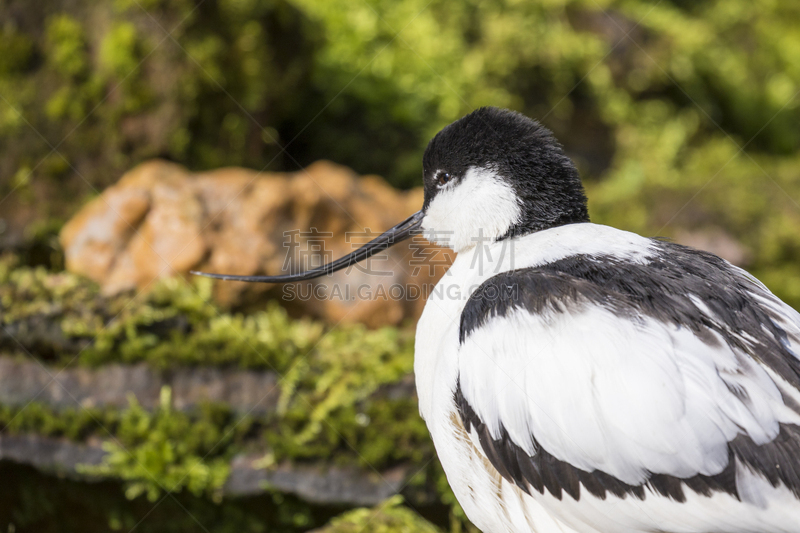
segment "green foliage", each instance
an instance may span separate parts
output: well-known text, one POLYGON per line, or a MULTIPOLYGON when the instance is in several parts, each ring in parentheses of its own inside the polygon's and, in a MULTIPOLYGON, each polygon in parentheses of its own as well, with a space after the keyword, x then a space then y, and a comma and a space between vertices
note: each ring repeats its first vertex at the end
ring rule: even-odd
POLYGON ((127 1, 103 2, 92 0, 77 2, 49 0, 38 9, 16 8, 17 0, 0 6, 0 143, 5 148, 0 163, 0 193, 4 196, 16 186, 11 179, 24 169, 34 186, 16 189, 15 201, 34 206, 40 217, 67 218, 87 196, 114 182, 126 169, 147 158, 159 156, 181 161, 196 169, 239 164, 262 169, 269 160, 280 162, 278 134, 264 135, 262 128, 272 131, 292 114, 293 106, 302 105, 302 84, 308 73, 310 46, 302 15, 283 0, 261 0, 254 2, 127 1), (65 163, 60 169, 41 162, 52 157, 65 163))
MULTIPOLYGON (((277 444, 278 452, 269 451, 263 464, 267 469, 277 461, 313 459, 360 465, 368 469, 381 469, 410 460, 418 464, 427 464, 433 458, 433 449, 423 423, 418 419, 416 402, 409 400, 394 400, 378 397, 361 401, 358 409, 369 418, 353 414, 348 405, 333 409, 326 426, 338 436, 323 446, 320 438, 306 434, 305 438, 316 454, 310 453, 297 443, 297 435, 291 431, 293 423, 280 414, 238 415, 224 405, 206 404, 191 413, 171 409, 169 389, 162 392, 161 407, 152 412, 145 411, 133 397, 128 408, 66 408, 57 410, 35 401, 25 406, 0 406, 0 429, 11 434, 33 434, 82 441, 91 437, 103 439, 107 456, 100 466, 83 465, 79 470, 88 475, 115 478, 125 481, 126 495, 132 500, 144 494, 150 500, 158 499, 166 490, 178 493, 184 490, 219 501, 221 488, 228 476, 230 461, 235 455, 246 452, 272 450, 269 444, 277 444), (281 444, 281 439, 293 441, 281 444)), ((445 479, 439 468, 428 468, 411 484, 424 485, 428 477, 445 479)), ((293 512, 285 518, 291 522, 295 520, 293 512)), ((441 486, 445 492, 449 490, 445 482, 441 486)), ((317 406, 307 405, 310 411, 317 406)))
MULTIPOLYGON (((42 268, 19 267, 11 256, 0 260, 0 320, 5 325, 25 324, 42 317, 61 323, 64 332, 83 340, 99 335, 91 345, 83 348, 74 363, 91 365, 143 361, 165 369, 179 364, 222 365, 275 369, 283 375, 278 412, 241 418, 224 406, 206 406, 198 412, 177 412, 170 407, 169 391, 163 391, 161 408, 148 413, 132 398, 129 409, 66 409, 58 412, 35 402, 24 408, 0 406, 0 427, 9 432, 59 436, 80 440, 95 437, 103 438, 108 455, 101 466, 83 467, 85 473, 124 480, 127 496, 157 499, 166 489, 217 498, 228 474, 230 461, 237 453, 265 451, 264 468, 285 461, 320 461, 380 470, 404 463, 427 465, 410 483, 414 488, 449 491, 434 457, 434 449, 414 398, 405 393, 391 394, 391 387, 404 386, 406 391, 413 366, 413 337, 409 331, 387 328, 371 331, 357 325, 326 330, 320 323, 290 319, 276 305, 250 316, 223 314, 208 302, 210 287, 204 281, 195 288, 179 280, 167 280, 139 300, 101 298, 95 285, 72 274, 49 274, 42 268)), ((288 510, 279 521, 294 524, 307 514, 288 510)), ((54 355, 56 362, 74 359, 74 350, 54 355)))
POLYGON ((63 1, 53 0, 42 25, 0 7, 0 95, 0 141, 7 147, 0 162, 0 192, 16 187, 15 199, 35 204, 43 217, 66 218, 92 189, 110 184, 124 170, 147 157, 163 155, 197 168, 237 165, 290 169, 326 157, 361 171, 382 173, 397 186, 419 183, 419 158, 428 139, 441 127, 479 105, 508 106, 545 121, 578 164, 587 182, 594 220, 650 235, 673 237, 710 228, 729 233, 744 249, 743 263, 788 302, 800 307, 800 283, 792 273, 800 258, 800 156, 795 155, 800 137, 800 31, 800 9, 795 1, 717 0, 699 3, 629 0, 521 2, 348 0, 210 0, 199 5, 188 2, 88 2, 82 11, 63 1), (30 125, 60 147, 54 154, 30 125), (277 145, 285 146, 289 157, 279 156, 277 145))
POLYGON ((2 313, 0 319, 4 325, 40 313, 50 313, 65 302, 75 302, 82 306, 97 294, 97 286, 80 277, 68 274, 60 275, 53 275, 43 268, 18 268, 18 258, 9 254, 0 257, 0 309, 2 313))
POLYGON ((0 406, 0 426, 4 432, 67 438, 73 440, 84 440, 92 436, 104 439, 104 447, 108 454, 100 466, 82 465, 79 470, 88 475, 118 478, 126 482, 126 494, 131 500, 144 493, 152 502, 165 491, 180 492, 184 489, 195 495, 209 496, 218 501, 220 496, 219 491, 229 474, 229 463, 234 453, 243 449, 244 438, 252 429, 255 420, 249 416, 235 416, 227 407, 209 404, 203 406, 198 412, 186 413, 173 410, 170 405, 170 391, 166 388, 162 392, 162 403, 160 408, 151 413, 146 411, 132 397, 128 409, 102 408, 67 408, 56 411, 51 407, 35 402, 20 407, 0 406))
MULTIPOLYGON (((128 479, 132 497, 142 492, 153 498, 164 487, 177 486, 214 495, 224 479, 226 461, 244 447, 242 432, 258 433, 256 449, 268 449, 268 464, 275 461, 316 459, 380 469, 406 462, 426 465, 435 454, 424 423, 419 417, 416 401, 407 394, 391 395, 388 388, 408 380, 413 368, 413 337, 410 331, 391 328, 369 330, 357 324, 328 329, 314 321, 289 319, 283 309, 274 305, 248 316, 222 313, 209 302, 210 285, 202 279, 196 287, 178 279, 166 280, 142 298, 101 299, 95 285, 70 273, 50 274, 43 268, 18 267, 10 256, 0 260, 0 324, 18 328, 42 321, 61 325, 62 339, 56 335, 48 347, 40 337, 28 349, 35 355, 50 351, 52 360, 87 365, 145 362, 162 369, 182 365, 234 365, 245 368, 265 368, 279 372, 281 395, 277 412, 238 424, 229 411, 188 414, 172 411, 166 397, 160 410, 150 415, 133 401, 129 410, 78 410, 59 416, 36 404, 22 412, 7 408, 0 412, 0 424, 8 424, 8 431, 86 438, 90 434, 106 438, 106 429, 115 437, 109 444, 109 462, 93 472, 128 479)), ((8 341, 5 348, 19 350, 17 343, 8 341)))
POLYGON ((205 494, 217 500, 221 498, 220 491, 230 471, 229 457, 219 456, 220 450, 228 450, 231 442, 236 440, 249 429, 249 423, 237 423, 229 428, 204 412, 197 421, 192 421, 186 414, 174 411, 171 407, 170 391, 167 387, 162 392, 161 407, 153 413, 146 412, 132 397, 130 408, 123 413, 119 421, 116 437, 106 442, 104 447, 108 454, 100 466, 84 466, 80 469, 86 474, 118 477, 127 482, 126 496, 131 499, 145 493, 150 501, 156 501, 164 491, 177 492, 184 489, 195 495, 205 494))
MULTIPOLYGON (((322 333, 322 326, 308 321, 290 321, 284 310, 274 303, 265 310, 248 316, 221 314, 210 304, 197 300, 198 307, 175 307, 157 299, 160 292, 157 288, 155 300, 146 300, 142 305, 126 307, 109 323, 87 328, 87 322, 63 323, 65 332, 69 335, 94 338, 95 342, 80 355, 80 360, 86 364, 97 365, 114 361, 132 362, 146 361, 157 367, 167 367, 177 365, 237 365, 244 368, 262 368, 284 370, 295 359, 308 354, 322 333)), ((173 285, 179 289, 173 296, 195 296, 193 290, 181 282, 168 282, 163 285, 173 285)))
POLYGON ((319 533, 360 533, 366 531, 377 533, 437 533, 441 530, 425 520, 413 511, 401 505, 403 499, 399 496, 395 496, 372 509, 365 508, 352 510, 332 520, 328 526, 319 530, 319 533))
POLYGON ((45 112, 48 119, 53 121, 64 120, 80 121, 87 111, 91 101, 100 95, 102 81, 90 71, 90 59, 86 34, 79 21, 65 14, 52 16, 47 22, 45 48, 47 55, 47 64, 63 83, 46 99, 45 112))
MULTIPOLYGON (((323 336, 324 325, 308 320, 290 320, 285 311, 273 302, 266 310, 248 315, 223 313, 209 302, 211 284, 199 279, 194 286, 180 279, 164 280, 148 293, 135 297, 129 294, 110 299, 101 297, 95 284, 81 277, 66 273, 52 274, 43 268, 15 267, 14 257, 0 258, 0 325, 27 325, 47 322, 57 324, 58 330, 44 352, 55 352, 56 359, 72 361, 78 351, 76 363, 94 366, 114 362, 132 363, 145 361, 159 368, 181 365, 235 365, 245 368, 264 368, 285 372, 294 361, 309 354, 323 336)), ((367 332, 360 334, 356 325, 344 329, 355 333, 341 338, 353 351, 366 346, 373 352, 380 349, 380 333, 367 332)), ((48 339, 40 338, 36 342, 47 343, 48 339)), ((9 348, 20 349, 11 342, 9 348)))
POLYGON ((65 14, 53 16, 48 22, 46 32, 46 43, 48 54, 48 59, 53 69, 67 77, 77 78, 85 75, 89 67, 86 37, 80 22, 65 14))
POLYGON ((329 454, 333 450, 343 454, 346 459, 355 455, 362 466, 378 468, 406 460, 422 462, 432 454, 426 427, 417 414, 416 402, 405 399, 391 399, 370 398, 381 386, 394 384, 411 373, 413 366, 413 343, 409 334, 389 328, 375 331, 355 327, 331 332, 321 339, 317 351, 318 356, 299 360, 283 378, 278 412, 282 418, 281 433, 264 435, 277 457, 313 458, 329 454))
POLYGON ((99 49, 100 66, 119 78, 124 78, 135 70, 140 60, 137 48, 137 29, 132 23, 120 22, 113 27, 104 38, 99 49))
POLYGON ((82 440, 93 434, 105 432, 104 428, 114 428, 119 420, 118 410, 110 409, 82 408, 72 408, 57 412, 46 405, 33 401, 23 408, 4 405, 0 406, 0 426, 4 431, 15 434, 23 434, 28 433, 48 436, 65 437, 72 440, 82 440))
POLYGON ((427 139, 444 125, 479 105, 509 106, 544 121, 564 144, 588 183, 591 214, 596 221, 647 234, 675 237, 682 231, 722 228, 744 246, 743 265, 765 280, 778 295, 800 308, 800 283, 793 274, 800 259, 800 157, 796 153, 800 135, 800 61, 800 9, 796 2, 711 1, 703 3, 559 0, 542 2, 369 1, 364 2, 296 0, 323 27, 328 40, 316 57, 314 83, 332 96, 343 87, 348 89, 326 112, 343 118, 354 111, 348 97, 364 105, 357 132, 335 131, 336 125, 314 122, 319 144, 331 155, 351 150, 338 160, 357 166, 371 138, 393 150, 389 157, 372 148, 368 154, 391 161, 391 170, 372 160, 370 166, 384 171, 396 183, 410 183, 419 172, 419 153, 427 139), (414 142, 400 142, 381 132, 413 131, 414 142))

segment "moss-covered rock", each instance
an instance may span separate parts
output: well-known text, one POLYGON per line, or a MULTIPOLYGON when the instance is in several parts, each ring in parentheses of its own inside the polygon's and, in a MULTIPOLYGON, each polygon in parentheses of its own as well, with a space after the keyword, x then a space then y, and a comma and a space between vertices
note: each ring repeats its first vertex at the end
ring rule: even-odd
POLYGON ((172 410, 168 388, 159 408, 150 413, 133 400, 128 407, 76 405, 55 407, 36 402, 0 407, 0 425, 7 431, 84 440, 92 438, 106 439, 109 454, 105 463, 86 472, 125 479, 132 498, 143 492, 154 499, 171 487, 214 496, 225 481, 229 463, 236 454, 258 452, 265 454, 265 465, 291 461, 315 461, 380 470, 403 464, 426 465, 409 481, 409 491, 431 494, 439 488, 433 447, 411 389, 406 385, 413 366, 413 336, 409 330, 390 328, 372 330, 356 325, 331 328, 315 322, 292 320, 278 306, 247 316, 223 313, 208 302, 208 287, 190 285, 178 279, 168 280, 146 295, 103 298, 90 281, 68 274, 50 274, 42 268, 16 267, 11 256, 0 262, 0 319, 3 347, 20 357, 39 357, 54 365, 50 372, 58 375, 58 365, 83 365, 91 367, 111 363, 147 362, 152 368, 168 370, 180 366, 232 366, 270 369, 278 374, 279 399, 273 411, 254 411, 243 417, 226 405, 210 405, 187 411, 172 410), (400 385, 405 392, 389 394, 386 388, 400 385), (36 333, 45 326, 52 330, 49 338, 36 333))
MULTIPOLYGON (((52 274, 43 268, 15 268, 14 256, 6 256, 0 263, 0 319, 5 333, 0 339, 0 346, 13 351, 29 349, 39 358, 65 362, 75 360, 78 364, 96 365, 105 363, 146 361, 159 368, 178 364, 235 365, 245 368, 258 367, 285 371, 294 359, 306 354, 321 338, 325 329, 322 324, 304 320, 290 320, 285 311, 274 305, 263 311, 246 316, 223 313, 209 301, 211 284, 199 279, 194 286, 180 279, 166 280, 145 294, 128 293, 112 298, 103 297, 94 283, 82 277, 66 273, 52 274)), ((347 330, 357 337, 363 328, 351 325, 347 330)))

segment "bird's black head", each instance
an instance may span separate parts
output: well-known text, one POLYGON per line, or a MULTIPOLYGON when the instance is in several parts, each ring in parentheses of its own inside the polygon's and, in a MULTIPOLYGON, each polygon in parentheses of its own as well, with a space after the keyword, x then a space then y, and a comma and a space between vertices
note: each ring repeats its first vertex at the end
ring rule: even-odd
POLYGON ((446 126, 430 141, 423 158, 424 189, 425 193, 423 226, 429 238, 458 250, 466 248, 478 229, 491 240, 500 240, 566 224, 589 221, 583 188, 576 169, 550 131, 534 120, 516 112, 485 106, 446 126))

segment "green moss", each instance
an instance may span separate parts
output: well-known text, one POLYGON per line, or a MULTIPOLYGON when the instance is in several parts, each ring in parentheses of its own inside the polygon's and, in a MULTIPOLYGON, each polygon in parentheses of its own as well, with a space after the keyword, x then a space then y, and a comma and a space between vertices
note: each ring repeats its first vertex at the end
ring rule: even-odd
POLYGON ((33 402, 23 407, 0 406, 0 423, 4 432, 67 438, 80 441, 91 436, 105 440, 104 447, 108 453, 100 466, 82 466, 78 469, 87 475, 119 478, 126 482, 126 494, 132 499, 144 494, 153 501, 166 490, 177 492, 187 490, 195 495, 205 495, 217 499, 229 472, 229 463, 234 454, 243 449, 245 437, 253 428, 254 420, 247 416, 235 416, 226 406, 207 404, 194 413, 177 412, 171 408, 169 389, 162 390, 162 405, 153 412, 147 412, 132 398, 127 409, 103 408, 69 408, 56 411, 44 404, 33 402))
POLYGON ((442 531, 402 504, 402 497, 396 496, 371 509, 356 509, 348 512, 332 520, 326 527, 319 529, 317 533, 360 533, 366 531, 377 533, 438 533, 442 531))
POLYGON ((391 392, 387 387, 407 386, 413 367, 413 335, 406 329, 384 328, 372 331, 356 324, 329 329, 314 321, 290 319, 277 305, 248 316, 223 313, 208 301, 211 287, 205 280, 195 287, 177 279, 163 281, 150 293, 132 301, 127 297, 103 299, 95 285, 75 275, 49 273, 43 268, 19 267, 10 255, 0 260, 0 322, 16 325, 42 319, 59 323, 69 339, 95 342, 49 356, 53 362, 74 360, 73 364, 94 365, 116 362, 146 362, 161 369, 183 365, 230 365, 277 370, 282 376, 278 411, 242 419, 225 406, 206 406, 194 412, 177 412, 170 408, 169 392, 165 389, 161 407, 149 413, 133 400, 127 409, 100 408, 55 410, 34 402, 24 409, 0 406, 0 426, 13 433, 32 433, 81 440, 93 437, 105 440, 108 456, 100 467, 87 467, 83 472, 125 480, 127 495, 159 498, 165 488, 218 498, 235 454, 263 452, 265 468, 286 461, 315 461, 381 470, 405 463, 423 467, 408 483, 409 493, 436 494, 452 509, 453 524, 467 524, 444 478, 415 398, 391 392))
MULTIPOLYGON (((58 80, 57 85, 47 97, 44 108, 46 116, 49 120, 56 121, 65 120, 80 121, 84 119, 91 103, 99 97, 103 88, 103 80, 91 71, 92 62, 89 51, 87 35, 83 26, 78 20, 66 14, 57 14, 48 19, 45 33, 46 35, 44 47, 47 64, 58 80)), ((59 158, 63 158, 62 154, 58 154, 59 158)))
MULTIPOLYGON (((273 304, 263 311, 248 316, 225 314, 209 302, 211 285, 202 280, 194 287, 181 280, 165 280, 149 293, 136 298, 126 295, 115 298, 102 298, 96 285, 80 277, 65 273, 53 275, 43 268, 14 268, 15 259, 8 255, 0 264, 0 324, 16 324, 34 321, 56 322, 65 340, 90 342, 89 347, 81 349, 77 362, 88 365, 97 365, 112 362, 132 362, 146 361, 157 367, 203 364, 208 365, 235 365, 245 368, 265 368, 285 371, 293 360, 308 353, 318 342, 326 328, 321 324, 306 320, 290 320, 284 310, 273 304)), ((370 349, 377 349, 378 333, 362 333, 341 337, 343 341, 352 343, 351 349, 359 349, 361 341, 372 342, 370 349)), ((75 354, 68 351, 54 354, 65 361, 71 360, 75 354)), ((348 328, 354 332, 360 328, 348 328)))
POLYGON ((298 460, 325 457, 329 462, 348 464, 354 463, 366 468, 384 469, 400 463, 427 464, 435 454, 426 426, 418 414, 418 406, 415 398, 390 398, 381 393, 381 387, 391 385, 409 376, 410 369, 400 362, 406 359, 411 366, 410 347, 406 353, 386 355, 383 361, 374 357, 348 359, 342 350, 331 350, 319 358, 313 356, 297 364, 281 383, 281 397, 276 418, 275 431, 265 431, 263 436, 275 461, 286 459, 298 460), (343 357, 334 364, 323 360, 327 357, 343 357))
MULTIPOLYGON (((11 434, 33 434, 82 441, 91 437, 103 439, 108 453, 102 465, 81 467, 82 473, 123 479, 130 499, 145 493, 150 500, 156 499, 166 490, 177 492, 185 490, 217 499, 229 472, 230 460, 238 453, 260 451, 267 453, 266 468, 278 461, 322 460, 335 463, 359 465, 368 469, 381 469, 411 461, 415 464, 428 464, 433 456, 433 448, 424 425, 418 417, 416 402, 408 400, 371 399, 359 402, 345 400, 341 406, 325 405, 330 414, 323 431, 303 434, 304 444, 299 443, 296 420, 289 420, 282 414, 237 415, 224 405, 206 404, 191 413, 171 409, 169 389, 162 390, 162 405, 152 412, 145 411, 132 397, 128 408, 69 408, 56 410, 44 404, 33 402, 23 407, 0 406, 0 427, 11 434)), ((436 469, 429 468, 419 473, 412 485, 423 486, 440 474, 436 469)), ((310 413, 299 426, 304 427, 314 415, 310 413)), ((304 405, 311 413, 320 406, 304 405)))
POLYGON ((263 368, 284 371, 293 360, 307 354, 322 334, 323 326, 306 321, 295 322, 289 320, 284 310, 276 305, 270 305, 267 310, 249 316, 221 314, 203 315, 208 309, 201 307, 184 309, 147 302, 136 308, 125 309, 107 324, 84 322, 65 324, 65 331, 74 336, 95 338, 95 342, 78 357, 83 364, 96 365, 117 361, 132 363, 143 360, 157 367, 168 367, 178 365, 234 365, 244 368, 263 368))
POLYGON ((272 369, 282 375, 280 408, 281 430, 273 443, 279 457, 315 456, 346 437, 362 440, 367 462, 420 458, 419 453, 403 454, 392 448, 388 435, 416 442, 427 435, 414 407, 401 402, 365 403, 381 386, 391 384, 410 374, 413 366, 413 338, 410 331, 387 328, 371 331, 359 325, 340 326, 329 331, 321 324, 307 320, 291 320, 277 304, 248 316, 222 313, 209 302, 210 286, 205 280, 193 287, 178 279, 162 281, 151 293, 132 301, 127 297, 103 300, 94 284, 70 274, 49 274, 42 268, 14 268, 12 258, 0 262, 0 321, 7 325, 31 324, 38 321, 59 324, 65 340, 77 341, 73 345, 55 342, 49 359, 93 366, 115 362, 132 363, 145 361, 158 369, 190 364, 272 369), (375 441, 375 451, 368 449, 367 432, 385 437, 375 441), (376 420, 378 426, 363 421, 376 420), (65 344, 76 348, 64 350, 65 344))
POLYGON ((86 474, 118 477, 126 482, 126 496, 131 499, 145 493, 150 501, 156 501, 164 491, 175 492, 186 490, 195 495, 207 495, 218 501, 221 497, 221 489, 230 472, 229 462, 232 442, 239 440, 249 429, 248 421, 242 420, 235 424, 225 424, 225 418, 229 418, 229 413, 223 413, 223 420, 215 420, 213 414, 201 413, 198 419, 192 420, 188 415, 172 411, 169 388, 162 390, 161 407, 153 413, 143 410, 133 398, 130 408, 122 413, 116 426, 116 436, 105 443, 104 448, 108 453, 100 466, 83 466, 80 470, 86 474))
POLYGON ((85 75, 89 67, 89 61, 86 36, 82 24, 78 20, 65 14, 60 14, 52 17, 47 21, 46 33, 48 58, 52 68, 66 77, 75 78, 85 75))
POLYGON ((91 435, 104 432, 104 428, 115 428, 119 419, 119 411, 112 409, 99 409, 93 408, 67 409, 57 412, 47 405, 33 401, 23 408, 7 406, 0 406, 0 425, 4 432, 15 434, 31 433, 46 436, 64 437, 74 440, 82 440, 91 435))
MULTIPOLYGON (((162 281, 152 292, 137 299, 100 297, 96 285, 71 274, 50 274, 43 268, 17 267, 10 256, 0 261, 0 320, 5 326, 42 322, 60 324, 66 340, 77 340, 72 351, 62 349, 70 344, 55 341, 48 359, 86 365, 144 362, 161 369, 183 365, 218 365, 273 369, 282 376, 278 412, 257 419, 260 447, 269 451, 274 461, 318 459, 379 469, 406 462, 426 464, 435 453, 413 398, 390 398, 381 389, 407 379, 413 369, 413 336, 409 330, 386 328, 371 331, 359 325, 340 326, 331 330, 311 320, 291 320, 277 304, 249 316, 222 313, 208 301, 211 286, 205 280, 193 287, 178 279, 162 281)), ((154 498, 158 486, 144 477, 146 471, 158 472, 160 484, 172 483, 192 467, 206 444, 186 441, 207 431, 217 437, 212 428, 225 425, 216 423, 209 412, 191 416, 170 411, 167 404, 155 414, 148 414, 134 403, 123 413, 109 411, 87 417, 78 412, 62 417, 49 418, 36 409, 13 420, 9 430, 80 437, 109 425, 123 447, 111 444, 109 464, 97 471, 131 480, 133 492, 143 491, 154 498), (164 448, 172 441, 178 443, 175 448, 164 448)), ((187 479, 188 487, 216 487, 223 477, 221 463, 208 462, 197 468, 202 480, 187 479)), ((40 353, 42 338, 29 349, 35 355, 40 353)))
MULTIPOLYGON (((363 399, 382 384, 391 383, 412 371, 413 339, 409 330, 390 328, 369 330, 360 325, 343 325, 330 329, 320 322, 291 319, 274 301, 263 310, 246 315, 221 312, 210 300, 211 283, 199 278, 193 286, 178 278, 162 280, 151 292, 134 297, 127 295, 111 298, 102 298, 95 283, 69 273, 51 274, 45 268, 14 267, 15 260, 10 256, 0 261, 0 322, 7 325, 38 321, 58 324, 64 339, 76 341, 83 346, 77 354, 67 350, 55 353, 56 360, 71 361, 92 366, 115 362, 133 363, 143 361, 161 369, 177 365, 207 365, 270 369, 285 375, 285 406, 296 388, 312 388, 317 397, 325 396, 331 405, 338 405, 341 397, 353 395, 354 401, 363 399)), ((320 420, 326 416, 324 404, 317 416, 320 420)))
POLYGON ((119 22, 112 27, 103 39, 100 45, 99 54, 100 66, 118 78, 123 78, 135 70, 140 60, 140 55, 138 48, 137 30, 133 24, 125 22, 119 22))

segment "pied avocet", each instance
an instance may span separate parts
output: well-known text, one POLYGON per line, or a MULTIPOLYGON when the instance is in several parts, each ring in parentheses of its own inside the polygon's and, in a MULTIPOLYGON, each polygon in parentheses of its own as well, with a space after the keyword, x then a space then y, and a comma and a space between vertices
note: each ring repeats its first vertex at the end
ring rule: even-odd
POLYGON ((481 108, 445 128, 431 140, 423 157, 425 202, 419 212, 346 257, 303 274, 268 277, 211 276, 218 278, 266 282, 285 282, 315 278, 345 268, 422 230, 431 239, 459 252, 442 284, 457 285, 458 291, 432 291, 417 328, 415 366, 419 404, 451 486, 470 519, 485 532, 572 532, 753 533, 800 532, 800 316, 748 273, 711 254, 589 222, 583 189, 576 169, 549 131, 525 116, 496 108, 481 108))

